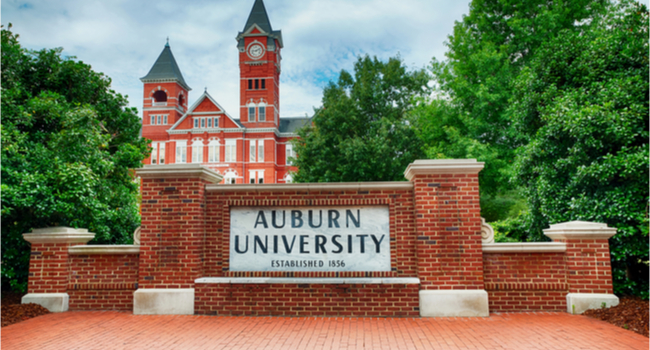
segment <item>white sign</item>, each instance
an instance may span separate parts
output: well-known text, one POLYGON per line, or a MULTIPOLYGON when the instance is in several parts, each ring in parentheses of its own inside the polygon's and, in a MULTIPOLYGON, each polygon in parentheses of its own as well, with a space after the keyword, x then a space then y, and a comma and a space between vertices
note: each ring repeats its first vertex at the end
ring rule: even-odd
POLYGON ((304 271, 308 272, 333 271, 390 271, 389 211, 387 206, 352 206, 344 207, 236 207, 231 209, 230 214, 231 227, 230 234, 230 271, 304 271))

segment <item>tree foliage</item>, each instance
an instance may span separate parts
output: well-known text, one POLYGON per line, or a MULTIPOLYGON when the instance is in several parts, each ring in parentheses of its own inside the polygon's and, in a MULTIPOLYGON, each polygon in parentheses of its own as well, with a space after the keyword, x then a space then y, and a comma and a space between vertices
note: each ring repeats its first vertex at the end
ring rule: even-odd
POLYGON ((603 222, 618 229, 618 233, 610 240, 616 292, 648 295, 647 269, 643 278, 631 278, 641 262, 648 262, 649 147, 648 118, 649 104, 648 9, 635 2, 623 1, 612 6, 605 16, 595 18, 592 24, 579 31, 563 31, 540 47, 534 58, 515 81, 516 92, 509 110, 518 132, 529 140, 528 144, 520 149, 517 162, 516 177, 529 199, 531 219, 528 231, 533 240, 543 239, 541 229, 553 223, 575 220, 603 222))
POLYGON ((402 174, 409 163, 423 155, 421 143, 407 117, 414 97, 424 95, 427 91, 428 78, 423 70, 408 72, 398 58, 391 58, 387 63, 367 56, 358 59, 354 67, 354 76, 343 69, 337 83, 332 82, 324 89, 322 107, 316 111, 312 126, 302 129, 296 148, 297 158, 295 162, 299 169, 294 180, 299 182, 330 182, 403 180, 402 174))
POLYGON ((512 175, 512 165, 516 148, 528 142, 513 128, 506 112, 510 99, 515 91, 514 81, 522 68, 527 64, 541 45, 556 36, 562 30, 575 30, 583 26, 596 14, 602 11, 605 0, 561 0, 557 1, 541 0, 474 0, 470 5, 470 13, 456 24, 447 44, 448 50, 445 61, 433 60, 431 69, 438 90, 435 99, 424 104, 417 112, 418 127, 424 131, 427 147, 427 156, 434 158, 476 158, 487 163, 480 175, 481 193, 493 195, 513 189, 508 180, 512 175))
POLYGON ((139 137, 140 121, 135 109, 126 108, 128 100, 110 89, 111 80, 102 74, 93 71, 90 66, 74 59, 62 57, 60 49, 33 51, 21 47, 16 34, 9 29, 2 29, 2 115, 1 119, 2 151, 2 284, 23 291, 26 285, 29 257, 29 246, 21 236, 35 228, 58 226, 68 226, 88 229, 96 234, 95 243, 127 243, 140 222, 137 203, 138 188, 129 169, 140 167, 149 152, 147 141, 139 137))

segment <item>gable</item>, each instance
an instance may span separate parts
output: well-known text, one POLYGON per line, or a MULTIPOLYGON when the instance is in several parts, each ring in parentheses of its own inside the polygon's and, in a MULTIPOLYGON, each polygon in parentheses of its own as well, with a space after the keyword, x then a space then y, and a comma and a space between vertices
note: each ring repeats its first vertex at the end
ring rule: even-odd
POLYGON ((210 99, 206 98, 201 101, 201 103, 191 112, 222 112, 222 110, 213 103, 210 99))
POLYGON ((227 118, 223 118, 223 121, 219 122, 221 123, 220 127, 225 128, 240 128, 241 126, 235 123, 234 120, 229 117, 227 118))

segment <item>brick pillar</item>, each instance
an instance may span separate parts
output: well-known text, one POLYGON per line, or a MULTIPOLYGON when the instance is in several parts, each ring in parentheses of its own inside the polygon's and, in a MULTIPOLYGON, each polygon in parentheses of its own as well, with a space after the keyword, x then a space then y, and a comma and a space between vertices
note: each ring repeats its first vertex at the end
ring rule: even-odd
POLYGON ((95 234, 85 229, 77 229, 66 227, 54 227, 50 228, 33 229, 31 233, 23 234, 24 239, 31 243, 31 249, 28 284, 28 293, 22 299, 22 303, 35 303, 43 306, 52 312, 60 312, 67 311, 69 298, 67 291, 69 272, 69 255, 68 248, 73 245, 84 244, 93 239, 95 234))
POLYGON ((420 279, 420 316, 489 316, 486 290, 484 290, 478 174, 485 164, 474 160, 459 160, 417 160, 406 169, 405 177, 414 183, 414 196, 416 220, 418 275, 420 279))
POLYGON ((137 174, 142 180, 141 191, 142 191, 140 252, 138 289, 134 294, 134 314, 194 314, 194 281, 202 275, 202 257, 205 235, 205 185, 220 182, 222 177, 214 171, 198 164, 148 165, 137 170, 137 174))
POLYGON ((543 230, 545 235, 557 242, 564 242, 566 246, 567 282, 569 290, 567 297, 567 312, 571 313, 580 314, 588 309, 600 308, 604 305, 608 307, 617 305, 619 301, 613 292, 610 254, 608 239, 616 233, 616 228, 610 228, 605 224, 580 221, 573 221, 553 225, 548 229, 543 230))

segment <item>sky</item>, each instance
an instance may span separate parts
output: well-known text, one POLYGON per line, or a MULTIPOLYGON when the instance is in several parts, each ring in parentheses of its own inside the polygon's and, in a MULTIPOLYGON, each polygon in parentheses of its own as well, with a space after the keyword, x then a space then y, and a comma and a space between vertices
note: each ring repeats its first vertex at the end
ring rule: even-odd
MULTIPOLYGON (((13 24, 12 31, 20 35, 19 40, 24 47, 35 49, 62 47, 64 56, 73 56, 112 78, 112 89, 128 97, 131 107, 136 107, 141 115, 143 86, 139 79, 146 75, 163 49, 167 39, 185 80, 191 88, 189 102, 193 103, 205 89, 233 118, 239 118, 239 72, 236 36, 244 26, 255 0, 136 1, 130 0, 35 0, 31 1, 1 0, 1 24, 13 24)), ((442 61, 446 49, 445 43, 456 22, 469 12, 470 0, 264 0, 273 30, 282 30, 284 44, 280 89, 281 117, 311 116, 315 107, 321 106, 322 91, 330 80, 336 81, 341 70, 351 71, 357 58, 366 54, 384 60, 398 55, 409 69, 426 68, 434 57, 442 61)))

